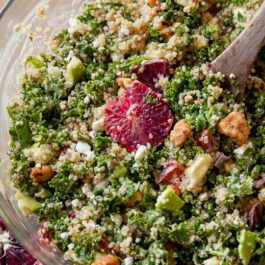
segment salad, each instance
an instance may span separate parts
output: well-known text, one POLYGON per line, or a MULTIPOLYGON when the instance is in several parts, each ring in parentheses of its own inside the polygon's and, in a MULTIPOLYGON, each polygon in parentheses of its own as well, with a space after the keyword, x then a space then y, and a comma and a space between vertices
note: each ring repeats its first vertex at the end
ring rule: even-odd
MULTIPOLYGON (((237 91, 231 91, 226 87, 223 73, 214 73, 211 69, 211 63, 236 37, 244 28, 261 4, 260 0, 85 0, 82 14, 70 19, 68 28, 62 30, 50 39, 47 53, 28 56, 25 61, 25 68, 17 78, 21 91, 21 99, 7 108, 11 119, 10 132, 11 141, 9 155, 11 161, 10 178, 15 188, 18 205, 25 215, 33 215, 38 218, 40 224, 39 235, 43 243, 53 246, 63 252, 66 261, 78 265, 183 265, 265 265, 265 234, 264 221, 265 189, 265 99, 265 48, 261 49, 244 92, 244 99, 240 101, 237 91)), ((237 81, 232 72, 231 77, 235 86, 237 81)))

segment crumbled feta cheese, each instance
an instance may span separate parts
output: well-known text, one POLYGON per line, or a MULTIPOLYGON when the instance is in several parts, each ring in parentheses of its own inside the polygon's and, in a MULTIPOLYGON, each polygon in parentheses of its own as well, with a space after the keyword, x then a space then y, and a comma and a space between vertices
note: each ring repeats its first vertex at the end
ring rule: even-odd
POLYGON ((84 142, 79 141, 76 146, 76 151, 82 154, 85 154, 89 160, 92 160, 94 157, 95 156, 93 151, 91 151, 91 149, 90 145, 84 142))
POLYGON ((137 150, 135 154, 135 160, 139 160, 143 159, 145 155, 147 152, 147 147, 143 145, 141 145, 137 150))
POLYGON ((69 236, 70 235, 66 232, 60 234, 60 238, 64 240, 68 238, 69 236))
POLYGON ((91 96, 87 95, 84 100, 85 105, 86 104, 89 104, 90 102, 90 97, 91 96))
POLYGON ((249 149, 253 147, 253 146, 252 142, 248 142, 248 143, 242 145, 234 150, 234 153, 239 156, 245 155, 244 154, 247 149, 249 149))
POLYGON ((92 125, 92 129, 95 131, 104 131, 104 118, 105 117, 101 118, 100 119, 93 122, 92 125))
POLYGON ((74 199, 71 203, 74 208, 81 208, 82 207, 82 203, 77 199, 74 199))
POLYGON ((124 259, 124 265, 133 265, 133 258, 132 257, 128 257, 124 259))
POLYGON ((75 245, 72 243, 71 242, 68 246, 69 251, 70 250, 74 249, 75 245))
POLYGON ((111 215, 111 220, 119 226, 121 226, 122 222, 122 216, 119 214, 115 214, 117 215, 111 215))
POLYGON ((218 258, 217 257, 213 257, 209 259, 208 259, 203 262, 204 265, 220 265, 220 262, 218 258))

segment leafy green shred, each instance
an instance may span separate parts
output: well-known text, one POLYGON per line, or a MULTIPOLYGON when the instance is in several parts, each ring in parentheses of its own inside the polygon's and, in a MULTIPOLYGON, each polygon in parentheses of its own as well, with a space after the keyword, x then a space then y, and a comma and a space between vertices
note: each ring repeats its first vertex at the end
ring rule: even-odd
POLYGON ((253 181, 252 177, 247 175, 243 172, 240 172, 236 167, 233 171, 232 169, 231 175, 228 180, 227 185, 229 189, 234 194, 240 198, 242 198, 248 195, 251 195, 253 192, 252 185, 253 187, 253 181))
POLYGON ((66 194, 70 192, 72 188, 76 181, 76 180, 71 179, 69 178, 69 174, 65 173, 58 173, 48 182, 48 186, 52 189, 58 194, 56 195, 63 194, 61 195, 66 194))
POLYGON ((35 57, 29 56, 27 59, 25 64, 28 65, 26 64, 30 64, 36 68, 40 68, 46 65, 45 64, 45 63, 39 59, 35 57))

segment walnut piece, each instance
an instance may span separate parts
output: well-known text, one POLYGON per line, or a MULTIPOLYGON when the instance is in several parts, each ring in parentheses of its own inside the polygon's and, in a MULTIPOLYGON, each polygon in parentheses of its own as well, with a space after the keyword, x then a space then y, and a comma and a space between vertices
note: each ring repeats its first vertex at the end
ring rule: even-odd
POLYGON ((32 168, 30 172, 30 176, 33 181, 38 183, 47 181, 48 180, 55 175, 55 173, 50 166, 43 165, 45 166, 41 166, 41 168, 37 167, 32 168))
POLYGON ((110 255, 102 256, 96 259, 97 260, 93 262, 92 265, 119 265, 119 260, 116 256, 112 255, 108 254, 110 255))
POLYGON ((218 132, 227 136, 231 138, 236 144, 241 145, 247 143, 250 130, 247 121, 242 113, 234 111, 235 112, 232 112, 218 123, 218 132))
POLYGON ((185 119, 182 119, 176 123, 173 129, 170 134, 170 141, 174 146, 178 147, 182 145, 192 134, 192 129, 185 119))

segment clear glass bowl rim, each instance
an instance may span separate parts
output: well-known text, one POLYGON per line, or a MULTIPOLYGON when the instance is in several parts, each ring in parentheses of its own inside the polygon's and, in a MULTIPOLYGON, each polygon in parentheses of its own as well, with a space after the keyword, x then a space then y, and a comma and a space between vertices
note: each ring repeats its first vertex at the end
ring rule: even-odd
MULTIPOLYGON (((69 264, 64 261, 62 253, 49 246, 43 244, 40 239, 37 232, 39 227, 35 219, 23 216, 18 207, 14 196, 15 192, 9 182, 9 178, 8 169, 10 164, 7 155, 9 138, 8 133, 9 118, 6 110, 6 106, 13 102, 13 97, 19 93, 15 83, 16 75, 22 68, 22 62, 27 50, 26 48, 30 42, 25 34, 17 34, 13 33, 13 29, 16 24, 21 22, 30 23, 33 21, 35 10, 39 4, 48 2, 50 7, 47 24, 53 27, 50 33, 50 37, 59 29, 67 25, 68 19, 73 12, 77 13, 83 1, 79 0, 8 0, 4 5, 0 11, 0 30, 1 34, 0 43, 0 63, 1 67, 0 76, 0 215, 6 225, 24 247, 37 259, 44 264, 51 265, 69 264), (61 12, 58 16, 58 7, 61 12), (53 25, 58 25, 58 29, 53 25)), ((36 52, 37 53, 41 52, 41 49, 36 52)))

